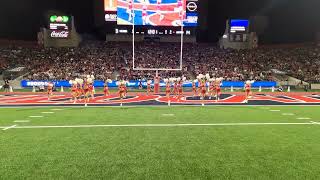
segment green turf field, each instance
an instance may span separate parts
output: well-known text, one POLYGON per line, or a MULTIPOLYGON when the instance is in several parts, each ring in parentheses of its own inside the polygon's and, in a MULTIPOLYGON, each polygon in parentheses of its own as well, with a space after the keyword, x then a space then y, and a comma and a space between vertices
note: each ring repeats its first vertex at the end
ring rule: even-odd
POLYGON ((228 106, 226 107, 182 107, 96 108, 4 108, 0 109, 0 146, 0 179, 255 179, 320 179, 320 163, 320 124, 310 122, 320 122, 320 107, 236 107, 228 106), (16 125, 16 128, 4 129, 16 125), (121 125, 137 125, 135 126, 119 126, 121 125), (293 123, 308 123, 306 124, 291 124, 293 123), (274 123, 263 125, 260 123, 274 123), (26 122, 13 122, 18 120, 26 122), (105 125, 118 125, 113 127, 105 125))

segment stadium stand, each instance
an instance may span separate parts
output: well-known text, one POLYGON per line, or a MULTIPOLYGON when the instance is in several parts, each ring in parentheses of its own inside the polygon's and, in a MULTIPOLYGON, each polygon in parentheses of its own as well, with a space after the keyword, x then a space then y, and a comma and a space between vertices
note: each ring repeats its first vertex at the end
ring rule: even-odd
MULTIPOLYGON (((276 69, 284 72, 291 76, 307 82, 320 82, 320 47, 312 46, 281 48, 264 47, 253 50, 223 50, 214 45, 202 44, 185 44, 183 55, 183 71, 160 71, 160 77, 170 77, 183 75, 193 79, 199 73, 209 73, 218 77, 223 77, 227 80, 233 80, 233 81, 250 79, 259 80, 273 80, 271 69, 276 69)), ((46 48, 46 49, 34 47, 0 47, 0 72, 10 68, 21 66, 26 67, 30 73, 24 78, 30 80, 55 80, 70 79, 80 74, 95 74, 97 79, 114 78, 132 80, 154 78, 154 71, 132 71, 132 47, 130 43, 109 43, 93 41, 84 43, 78 48, 46 48)), ((136 45, 135 60, 135 66, 138 68, 179 68, 179 44, 157 44, 153 43, 141 43, 136 45)))

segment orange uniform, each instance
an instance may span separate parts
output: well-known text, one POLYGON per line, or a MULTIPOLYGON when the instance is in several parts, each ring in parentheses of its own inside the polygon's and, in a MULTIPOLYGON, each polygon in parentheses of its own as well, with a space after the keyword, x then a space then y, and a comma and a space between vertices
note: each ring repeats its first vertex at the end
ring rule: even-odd
POLYGON ((53 90, 53 84, 51 83, 49 83, 47 88, 47 92, 49 95, 52 94, 53 90))
POLYGON ((180 83, 177 85, 178 93, 181 94, 183 93, 183 88, 182 83, 180 83))
POLYGON ((246 93, 250 93, 251 91, 251 85, 250 84, 246 84, 245 87, 246 93))
POLYGON ((219 82, 215 84, 215 89, 217 94, 220 94, 221 92, 221 87, 220 82, 219 82))
POLYGON ((104 90, 103 90, 105 95, 109 95, 110 93, 109 94, 109 90, 108 86, 104 86, 104 90))
POLYGON ((87 94, 89 92, 89 88, 90 89, 88 84, 86 82, 83 86, 83 90, 84 94, 87 94))
POLYGON ((148 93, 151 92, 151 84, 149 83, 147 83, 147 91, 148 93))
POLYGON ((206 83, 204 82, 202 82, 200 86, 202 96, 203 94, 203 97, 206 93, 206 83))
POLYGON ((124 86, 120 85, 119 88, 119 96, 120 98, 124 98, 125 94, 125 90, 124 86))
POLYGON ((196 84, 194 83, 192 83, 192 90, 195 94, 197 90, 196 89, 196 84))
POLYGON ((166 95, 170 95, 171 91, 171 88, 169 83, 167 83, 166 86, 166 95))
POLYGON ((78 88, 76 84, 73 84, 71 88, 72 93, 76 93, 78 88))

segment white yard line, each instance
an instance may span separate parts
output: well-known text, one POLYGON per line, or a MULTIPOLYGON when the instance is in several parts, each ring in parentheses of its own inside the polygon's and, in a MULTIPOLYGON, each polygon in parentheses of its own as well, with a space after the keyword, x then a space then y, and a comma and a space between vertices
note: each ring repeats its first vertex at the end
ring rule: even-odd
POLYGON ((271 112, 280 112, 280 110, 268 110, 271 112))
POLYGON ((318 122, 310 121, 311 123, 320 125, 320 123, 318 122))
POLYGON ((294 114, 292 113, 282 113, 283 116, 294 116, 294 114))
POLYGON ((8 127, 2 128, 3 131, 5 131, 9 129, 15 128, 17 125, 13 125, 8 127))
POLYGON ((40 112, 43 114, 54 114, 54 112, 40 112))
POLYGON ((53 111, 62 111, 64 109, 50 109, 53 111))
POLYGON ((162 116, 174 116, 174 114, 162 114, 162 116))
POLYGON ((42 118, 44 116, 28 116, 31 118, 42 118))
POLYGON ((108 125, 62 125, 42 126, 16 126, 16 125, 8 127, 0 127, 2 129, 8 129, 6 128, 13 129, 35 129, 56 128, 99 128, 105 127, 103 128, 116 127, 196 127, 217 126, 265 126, 286 125, 316 125, 314 124, 320 125, 320 123, 316 122, 303 122, 299 123, 222 123, 202 124, 129 124, 119 125, 121 124, 115 125, 110 124, 108 125))
POLYGON ((16 120, 13 122, 18 123, 23 123, 30 122, 30 120, 16 120))
POLYGON ((301 120, 310 120, 312 118, 306 117, 299 117, 296 119, 301 120))

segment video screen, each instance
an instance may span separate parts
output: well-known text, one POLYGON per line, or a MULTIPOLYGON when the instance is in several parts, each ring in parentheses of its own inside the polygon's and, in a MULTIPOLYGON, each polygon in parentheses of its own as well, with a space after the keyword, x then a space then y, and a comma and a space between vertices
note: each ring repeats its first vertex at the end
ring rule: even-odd
POLYGON ((249 24, 249 20, 237 19, 231 19, 230 22, 230 32, 233 33, 242 32, 246 32, 248 30, 249 24))
POLYGON ((116 0, 105 0, 105 11, 110 11, 111 7, 115 7, 113 3, 116 3, 117 9, 117 25, 132 25, 133 23, 136 25, 159 26, 193 26, 197 26, 198 15, 197 10, 197 0, 117 0, 117 2, 113 2, 116 0))

